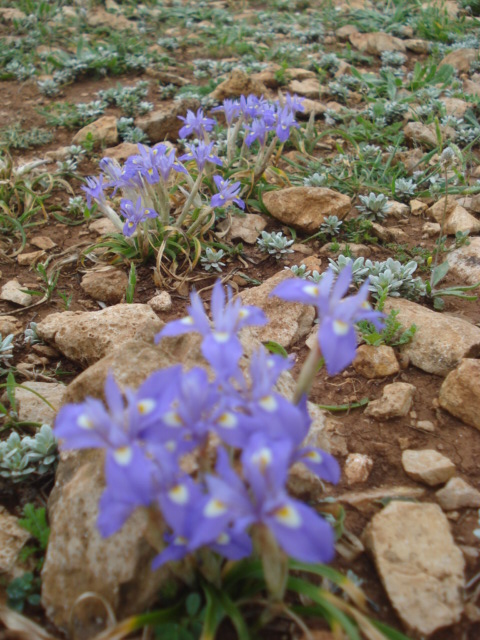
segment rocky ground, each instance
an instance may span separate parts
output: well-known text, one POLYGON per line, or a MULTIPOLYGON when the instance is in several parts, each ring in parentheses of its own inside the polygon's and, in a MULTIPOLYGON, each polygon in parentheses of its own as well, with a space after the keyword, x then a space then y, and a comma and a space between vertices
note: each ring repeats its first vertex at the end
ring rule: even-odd
MULTIPOLYGON (((261 306, 271 320, 268 326, 246 332, 245 345, 271 341, 295 356, 294 379, 315 341, 314 309, 267 297, 275 286, 303 264, 310 274, 353 257, 359 279, 367 262, 397 261, 371 271, 383 293, 372 297, 397 324, 389 335, 375 336, 364 327, 354 364, 338 377, 319 372, 310 397, 314 426, 311 438, 339 458, 343 476, 338 486, 322 486, 300 473, 291 478, 291 490, 336 518, 341 530, 334 567, 348 575, 369 597, 369 614, 414 638, 474 640, 480 633, 479 577, 480 439, 480 302, 447 294, 480 283, 480 123, 480 25, 474 3, 340 1, 203 2, 49 3, 42 9, 0 0, 0 341, 0 436, 2 444, 14 434, 34 436, 41 424, 54 425, 55 413, 63 404, 101 396, 109 370, 121 386, 138 387, 152 371, 180 361, 188 366, 201 361, 197 342, 190 335, 155 346, 152 338, 168 321, 183 316, 193 286, 208 300, 215 275, 220 275, 246 303, 261 306), (288 92, 306 97, 301 129, 276 157, 247 202, 246 215, 225 216, 205 241, 228 245, 219 274, 201 261, 186 279, 170 270, 160 279, 152 261, 136 262, 136 283, 131 284, 131 261, 108 250, 111 223, 94 209, 88 213, 81 188, 86 176, 99 175, 98 161, 105 156, 123 161, 135 152, 138 138, 152 145, 167 139, 180 150, 178 116, 201 106, 207 111, 225 98, 253 94, 273 99, 288 92), (140 100, 107 101, 97 93, 140 82, 148 82, 140 100), (257 242, 263 232, 280 232, 293 242, 268 255, 257 242), (429 290, 432 268, 448 260, 448 273, 429 290), (384 193, 386 206, 375 209, 359 197, 384 193), (330 233, 324 225, 330 215, 343 224, 330 233), (123 118, 134 117, 125 134, 123 118)), ((104 603, 79 597, 89 591, 100 595, 115 618, 138 613, 151 605, 167 574, 148 570, 153 554, 145 540, 145 514, 137 512, 120 533, 104 541, 95 527, 102 486, 102 459, 97 451, 55 455, 45 449, 27 473, 20 453, 14 468, 6 448, 0 450, 0 577, 11 602, 13 580, 20 579, 20 609, 55 637, 90 638, 108 622, 104 603), (48 508, 49 543, 24 553, 32 534, 22 526, 27 504, 48 508)), ((267 631, 269 639, 302 636, 288 624, 267 631)), ((314 638, 335 637, 319 627, 314 638)), ((287 379, 283 393, 292 393, 293 380, 287 379)), ((33 628, 21 637, 36 637, 33 628)))

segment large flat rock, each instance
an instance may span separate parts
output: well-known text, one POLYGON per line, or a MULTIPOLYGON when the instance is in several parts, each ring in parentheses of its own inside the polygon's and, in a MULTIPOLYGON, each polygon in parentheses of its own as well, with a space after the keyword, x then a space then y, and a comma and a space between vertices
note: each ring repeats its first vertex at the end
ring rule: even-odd
POLYGON ((462 591, 464 587, 464 561, 463 554, 453 541, 448 520, 438 505, 429 503, 416 504, 407 502, 393 501, 379 513, 375 515, 367 527, 364 538, 367 548, 373 556, 377 570, 393 606, 402 620, 408 628, 423 635, 429 635, 438 629, 453 624, 459 620, 463 610, 462 591))
POLYGON ((387 314, 394 309, 399 311, 397 319, 406 329, 413 324, 417 326, 417 331, 410 342, 402 347, 402 352, 407 355, 413 365, 428 373, 445 376, 456 367, 463 358, 474 358, 480 356, 480 329, 465 320, 442 313, 435 312, 413 302, 399 298, 394 299, 390 298, 386 302, 384 310, 387 314))

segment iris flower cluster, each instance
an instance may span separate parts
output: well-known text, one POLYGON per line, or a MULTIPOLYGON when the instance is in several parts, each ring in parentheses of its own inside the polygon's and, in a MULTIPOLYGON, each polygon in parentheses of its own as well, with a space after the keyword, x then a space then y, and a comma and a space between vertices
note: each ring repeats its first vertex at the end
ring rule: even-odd
MULTIPOLYGON (((138 143, 138 154, 130 156, 123 165, 110 158, 103 158, 100 163, 101 174, 99 178, 88 178, 83 188, 90 208, 95 201, 103 215, 107 216, 126 237, 132 237, 138 230, 147 232, 157 228, 158 222, 164 226, 171 223, 171 200, 169 190, 169 181, 174 174, 183 174, 184 182, 178 187, 186 199, 182 209, 173 213, 173 223, 180 227, 195 208, 201 209, 201 213, 186 232, 193 231, 218 207, 223 207, 232 202, 241 208, 245 207, 241 194, 241 182, 225 179, 220 174, 212 177, 217 191, 208 201, 201 197, 205 177, 211 178, 212 165, 223 168, 224 162, 216 151, 214 142, 208 139, 217 120, 206 116, 200 108, 196 113, 189 110, 185 116, 178 116, 184 123, 179 132, 181 138, 197 137, 194 141, 185 144, 186 152, 178 159, 174 149, 161 142, 151 147, 138 143), (120 210, 121 218, 108 201, 106 191, 110 189, 112 198, 119 192, 122 196, 120 210)), ((284 104, 268 102, 264 99, 251 95, 242 97, 237 101, 225 100, 223 104, 211 111, 223 111, 227 125, 227 164, 231 164, 241 128, 244 139, 239 158, 244 156, 246 148, 250 148, 254 141, 258 141, 261 152, 255 155, 254 181, 263 173, 277 143, 284 143, 288 138, 292 128, 296 128, 295 113, 302 110, 301 99, 287 95, 284 104), (274 132, 270 145, 265 147, 270 132, 274 132)))
MULTIPOLYGON (((287 482, 292 465, 301 463, 323 480, 336 484, 340 474, 336 460, 326 452, 303 444, 311 424, 305 393, 296 404, 276 392, 276 384, 283 372, 291 367, 291 361, 260 348, 245 362, 239 332, 244 327, 268 322, 261 308, 245 305, 218 281, 213 288, 210 320, 199 294, 192 292, 187 316, 166 325, 155 339, 195 332, 202 336, 201 351, 210 368, 210 374, 201 366, 185 370, 179 365, 154 372, 137 390, 127 389, 122 393, 110 374, 105 387, 106 406, 100 400, 88 398, 82 403, 63 407, 57 417, 55 431, 63 449, 101 448, 106 450, 105 472, 106 486, 100 502, 98 526, 102 536, 110 536, 119 530, 135 509, 142 507, 161 513, 165 524, 164 547, 154 561, 154 569, 170 561, 178 561, 204 547, 233 560, 250 556, 254 550, 253 540, 261 539, 267 533, 286 555, 305 562, 328 562, 334 555, 334 534, 329 524, 312 508, 289 494, 287 482), (199 470, 190 476, 185 470, 185 457, 194 454, 199 462, 199 470), (210 460, 212 438, 216 443, 215 462, 210 460)), ((352 275, 345 269, 333 287, 333 273, 329 271, 314 291, 311 283, 294 278, 279 285, 272 295, 316 305, 320 316, 319 334, 327 365, 335 370, 345 367, 355 354, 355 346, 351 341, 354 323, 362 317, 380 322, 379 314, 365 307, 365 290, 352 297, 344 297, 352 275), (336 341, 331 350, 327 347, 329 339, 336 341)))

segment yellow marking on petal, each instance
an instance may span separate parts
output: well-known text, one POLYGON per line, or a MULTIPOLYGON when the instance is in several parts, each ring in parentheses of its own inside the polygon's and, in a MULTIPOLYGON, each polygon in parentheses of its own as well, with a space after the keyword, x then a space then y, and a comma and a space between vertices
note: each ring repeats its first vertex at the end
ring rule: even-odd
POLYGON ((130 227, 130 228, 134 226, 135 223, 131 221, 129 222, 128 223, 128 227, 130 227))
POLYGON ((217 538, 216 542, 219 544, 224 545, 228 544, 229 543, 231 539, 229 535, 225 533, 221 533, 217 538))
POLYGON ((190 316, 186 316, 180 320, 181 323, 187 325, 193 325, 194 323, 194 319, 190 316))
POLYGON ((128 446, 124 446, 119 448, 114 451, 113 455, 116 462, 120 465, 125 466, 129 464, 131 460, 133 453, 132 449, 128 446))
POLYGON ((221 344, 225 343, 229 340, 230 334, 227 332, 213 332, 213 336, 216 342, 221 343, 221 344))
POLYGON ((333 329, 334 333, 340 336, 346 335, 350 329, 350 325, 347 323, 343 321, 339 320, 335 320, 333 323, 333 329))
POLYGON ((318 451, 309 451, 304 457, 316 463, 320 463, 324 460, 318 451))
POLYGON ((153 173, 153 169, 152 168, 148 169, 149 176, 150 175, 154 174, 153 173))
POLYGON ((299 528, 302 522, 300 515, 296 509, 291 505, 284 505, 284 506, 276 510, 273 515, 278 522, 283 525, 292 528, 299 528))
POLYGON ((177 428, 183 426, 183 422, 179 414, 175 411, 170 411, 163 415, 163 420, 165 424, 169 427, 177 428))
POLYGON ((263 397, 259 402, 259 405, 266 411, 271 412, 275 411, 277 409, 278 405, 277 401, 274 396, 271 395, 263 397))
POLYGON ((176 546, 185 546, 187 543, 188 542, 186 538, 182 536, 176 536, 173 541, 173 544, 176 546))
POLYGON ((212 498, 206 505, 204 509, 204 515, 207 517, 217 517, 221 515, 226 512, 227 508, 225 504, 220 499, 212 498))
POLYGON ((83 414, 78 417, 77 421, 77 425, 83 429, 89 430, 94 428, 94 423, 87 415, 83 414))
POLYGON ((147 399, 149 398, 141 400, 137 403, 137 407, 138 411, 141 415, 147 415, 152 412, 156 405, 156 402, 152 399, 147 399))
POLYGON ((239 317, 239 319, 243 319, 249 316, 250 315, 250 311, 249 310, 245 308, 241 308, 238 315, 239 317))
POLYGON ((232 429, 237 427, 238 421, 235 415, 229 412, 224 412, 219 418, 217 422, 220 427, 228 429, 232 429))
POLYGON ((362 308, 365 309, 370 310, 372 309, 371 305, 368 301, 364 301, 361 305, 362 308))
POLYGON ((319 294, 319 290, 318 286, 314 285, 305 285, 303 288, 304 293, 312 297, 317 297, 319 294))
POLYGON ((168 494, 171 500, 177 504, 187 504, 189 497, 189 493, 187 488, 185 485, 179 484, 171 489, 168 494))

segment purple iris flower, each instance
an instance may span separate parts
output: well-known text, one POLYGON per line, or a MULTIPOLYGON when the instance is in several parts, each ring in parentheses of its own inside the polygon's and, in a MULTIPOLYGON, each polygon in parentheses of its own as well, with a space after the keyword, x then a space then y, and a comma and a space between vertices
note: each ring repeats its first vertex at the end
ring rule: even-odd
POLYGON ((289 279, 280 283, 271 294, 288 301, 314 305, 317 310, 319 318, 318 341, 329 375, 336 375, 351 364, 355 356, 357 344, 357 340, 354 326, 358 321, 365 320, 373 323, 380 331, 384 324, 384 314, 373 310, 367 300, 368 296, 368 280, 363 284, 358 293, 349 297, 344 297, 348 290, 352 280, 352 268, 348 264, 340 273, 334 285, 335 274, 331 269, 327 271, 318 285, 298 278, 289 279))
POLYGON ((243 327, 251 325, 262 325, 267 323, 267 319, 262 310, 253 306, 243 306, 239 298, 233 300, 231 288, 227 288, 227 298, 221 281, 217 280, 213 288, 211 303, 212 323, 208 318, 202 301, 198 293, 193 292, 190 297, 191 303, 187 309, 189 315, 181 319, 168 323, 165 327, 154 339, 158 343, 162 337, 175 336, 191 332, 198 332, 203 336, 202 353, 221 378, 222 374, 227 378, 236 373, 239 359, 242 355, 243 351, 237 332, 243 327))
POLYGON ((207 372, 199 367, 195 367, 189 371, 184 373, 179 380, 177 392, 173 397, 170 406, 160 418, 163 428, 159 430, 165 438, 172 438, 172 434, 179 439, 184 439, 189 450, 205 443, 208 434, 212 429, 214 422, 213 410, 219 399, 217 388, 209 382, 207 372))
POLYGON ((285 489, 288 473, 291 449, 291 443, 278 441, 271 444, 262 434, 253 437, 241 456, 243 480, 238 476, 229 465, 227 452, 219 449, 215 476, 206 477, 209 496, 202 507, 202 519, 197 526, 191 541, 192 546, 209 544, 213 536, 218 535, 230 525, 237 531, 244 531, 253 525, 262 525, 268 527, 283 550, 290 556, 303 562, 326 562, 332 559, 334 552, 334 535, 330 525, 321 518, 314 510, 289 496, 285 489))
POLYGON ((240 193, 241 185, 239 181, 230 184, 230 180, 223 180, 222 176, 215 175, 214 180, 215 184, 219 192, 213 196, 211 200, 211 207, 220 207, 224 206, 231 201, 238 205, 240 208, 245 209, 245 202, 237 196, 240 193))
POLYGON ((242 113, 245 118, 253 119, 261 116, 265 107, 268 107, 268 102, 263 97, 259 98, 254 95, 250 95, 246 97, 242 95, 240 98, 240 109, 242 113))
POLYGON ((277 135, 278 139, 283 143, 287 141, 290 134, 290 129, 293 127, 298 128, 300 125, 296 122, 295 117, 293 113, 287 106, 277 112, 277 121, 275 130, 277 135))
POLYGON ((150 218, 154 218, 159 215, 152 209, 145 208, 142 203, 142 199, 140 195, 135 204, 130 199, 121 199, 120 208, 122 214, 126 220, 123 229, 124 236, 131 237, 139 224, 150 218))
POLYGON ((134 446, 129 464, 121 465, 111 458, 107 457, 105 467, 106 488, 103 493, 99 505, 99 515, 97 521, 98 529, 103 537, 107 537, 117 532, 138 506, 148 507, 154 500, 153 476, 154 468, 153 462, 145 456, 144 452, 138 446, 134 446))
POLYGON ((286 106, 289 110, 295 113, 296 111, 304 112, 305 110, 303 103, 305 99, 304 97, 300 97, 295 94, 293 96, 288 93, 285 96, 285 100, 286 106))
MULTIPOLYGON (((154 162, 155 166, 166 184, 172 170, 186 174, 188 173, 186 169, 176 158, 176 150, 170 150, 169 152, 165 152, 157 155, 155 153, 155 160, 154 162)), ((160 145, 155 145, 154 150, 160 145)))
POLYGON ((103 182, 103 175, 100 175, 100 177, 90 177, 86 178, 86 187, 85 185, 80 188, 86 193, 87 205, 90 209, 92 206, 92 199, 100 203, 104 203, 106 200, 105 196, 104 189, 111 185, 103 182))
POLYGON ((268 131, 266 124, 263 118, 255 118, 252 122, 247 128, 248 133, 245 138, 245 142, 248 148, 252 145, 255 140, 258 140, 260 145, 263 147, 265 144, 268 131))
POLYGON ((212 113, 218 112, 222 112, 224 113, 227 126, 230 126, 235 118, 238 116, 241 110, 238 102, 230 99, 225 99, 222 105, 216 107, 211 109, 212 113))
POLYGON ((188 153, 179 158, 182 162, 194 160, 196 162, 199 172, 202 172, 207 162, 221 166, 223 165, 222 160, 217 156, 213 152, 214 143, 205 144, 202 140, 198 145, 187 145, 188 153))
POLYGON ((203 140, 205 132, 211 131, 216 123, 215 119, 205 117, 202 109, 198 109, 196 114, 192 111, 188 109, 186 117, 178 116, 185 124, 179 131, 179 138, 185 138, 193 134, 196 135, 203 140))

